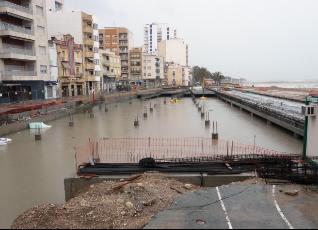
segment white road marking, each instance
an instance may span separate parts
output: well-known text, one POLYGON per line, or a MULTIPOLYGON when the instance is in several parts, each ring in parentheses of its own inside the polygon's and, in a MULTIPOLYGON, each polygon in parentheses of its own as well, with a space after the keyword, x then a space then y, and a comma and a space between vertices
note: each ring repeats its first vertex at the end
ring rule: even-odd
POLYGON ((223 210, 225 214, 227 222, 229 229, 233 229, 230 219, 227 212, 226 208, 222 199, 222 197, 219 189, 218 187, 216 188, 219 200, 221 204, 223 210))
POLYGON ((272 191, 275 205, 277 210, 281 217, 287 225, 289 228, 290 229, 294 229, 294 228, 291 224, 287 219, 279 206, 277 201, 276 199, 275 190, 276 186, 274 184, 273 187, 272 191))

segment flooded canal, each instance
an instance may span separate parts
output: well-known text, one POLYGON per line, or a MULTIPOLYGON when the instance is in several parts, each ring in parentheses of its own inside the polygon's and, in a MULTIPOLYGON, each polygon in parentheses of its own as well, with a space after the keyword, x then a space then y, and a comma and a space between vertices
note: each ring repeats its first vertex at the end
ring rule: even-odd
MULTIPOLYGON (((163 103, 164 99, 160 98, 144 102, 135 99, 131 105, 127 102, 109 106, 108 114, 96 107, 94 110, 95 118, 90 118, 88 114, 78 114, 74 116, 75 127, 68 127, 69 118, 67 118, 51 122, 52 127, 42 134, 42 141, 35 142, 33 134, 29 129, 8 137, 13 139, 13 143, 0 150, 0 228, 9 227, 16 216, 27 209, 42 203, 64 203, 64 178, 75 174, 74 145, 86 143, 88 138, 101 137, 210 137, 212 131, 204 127, 204 122, 190 98, 184 99, 180 104, 163 103), (150 103, 157 103, 157 107, 152 114, 148 113, 148 119, 144 120, 142 116, 144 106, 150 103), (133 121, 139 113, 140 127, 134 128, 133 121)), ((203 102, 207 110, 211 110, 210 119, 218 122, 220 139, 231 140, 253 145, 256 134, 256 145, 263 146, 271 149, 293 153, 300 153, 302 149, 302 141, 296 138, 291 134, 274 126, 268 126, 266 122, 256 117, 251 117, 249 114, 216 99, 209 99, 203 102)))

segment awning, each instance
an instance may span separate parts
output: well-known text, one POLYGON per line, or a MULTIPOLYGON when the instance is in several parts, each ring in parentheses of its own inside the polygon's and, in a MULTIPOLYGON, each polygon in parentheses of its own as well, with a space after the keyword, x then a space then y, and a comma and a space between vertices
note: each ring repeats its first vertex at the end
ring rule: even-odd
POLYGON ((63 67, 66 69, 70 69, 70 64, 68 63, 62 62, 63 67))

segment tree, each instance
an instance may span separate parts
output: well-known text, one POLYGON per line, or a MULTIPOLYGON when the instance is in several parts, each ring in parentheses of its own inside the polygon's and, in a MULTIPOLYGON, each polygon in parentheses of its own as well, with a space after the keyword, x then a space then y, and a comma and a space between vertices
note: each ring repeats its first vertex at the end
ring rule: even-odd
POLYGON ((204 67, 194 66, 192 70, 193 80, 195 83, 198 82, 202 83, 204 79, 210 79, 212 78, 212 74, 204 67))
POLYGON ((216 72, 212 74, 212 79, 219 84, 221 83, 221 80, 225 78, 223 74, 220 72, 216 72))

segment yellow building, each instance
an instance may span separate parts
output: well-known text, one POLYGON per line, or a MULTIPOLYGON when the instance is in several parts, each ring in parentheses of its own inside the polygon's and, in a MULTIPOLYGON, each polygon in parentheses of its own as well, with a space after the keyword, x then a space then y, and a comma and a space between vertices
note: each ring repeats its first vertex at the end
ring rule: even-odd
POLYGON ((165 77, 166 81, 169 86, 182 86, 183 84, 183 68, 181 65, 173 63, 168 63, 165 68, 165 77))
POLYGON ((99 49, 100 56, 101 76, 101 90, 104 92, 108 92, 111 90, 115 90, 116 86, 116 80, 119 80, 121 76, 121 61, 120 56, 115 54, 115 53, 108 50, 99 49))
POLYGON ((86 80, 84 76, 83 55, 83 48, 81 45, 74 43, 74 38, 70 35, 65 35, 62 40, 56 40, 54 41, 56 45, 57 53, 58 78, 59 86, 59 92, 60 96, 64 97, 71 96, 85 95, 85 82, 86 80))

